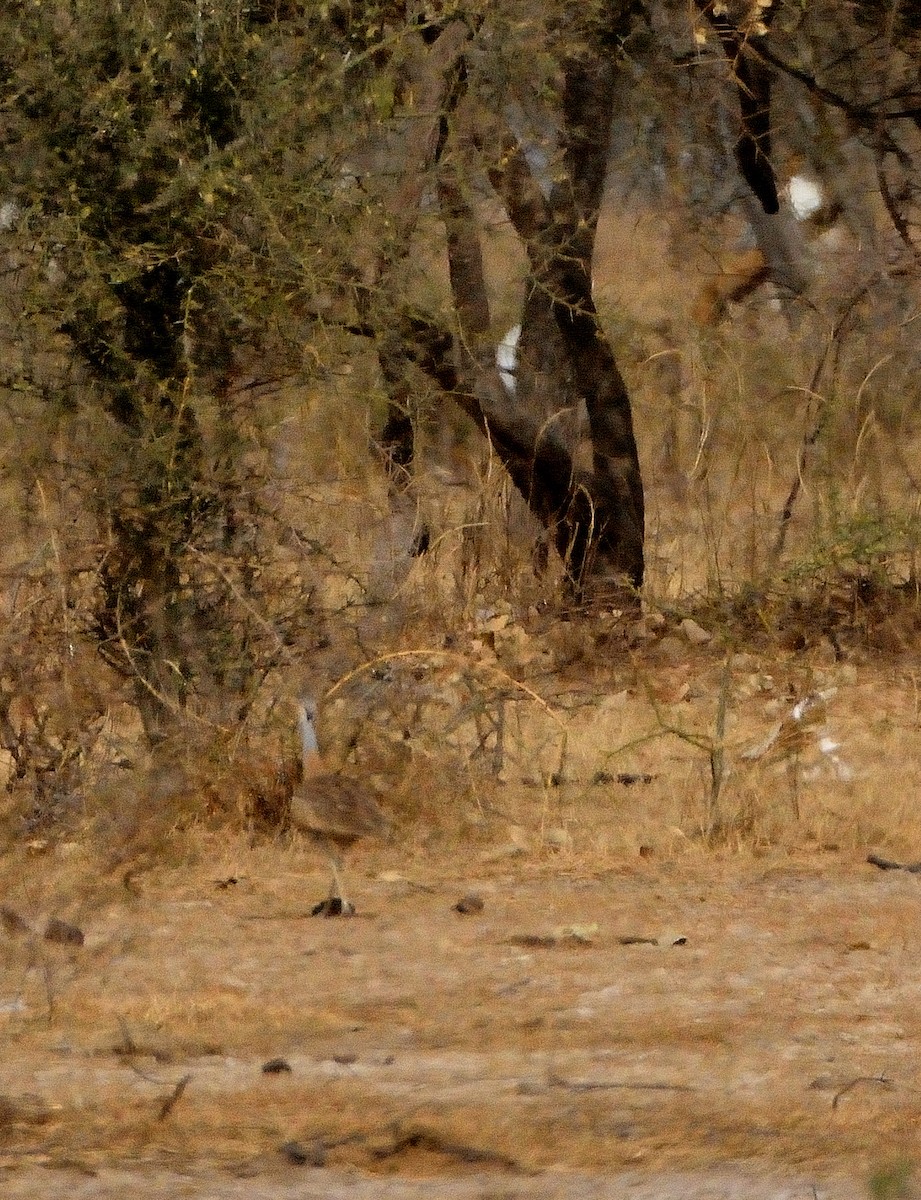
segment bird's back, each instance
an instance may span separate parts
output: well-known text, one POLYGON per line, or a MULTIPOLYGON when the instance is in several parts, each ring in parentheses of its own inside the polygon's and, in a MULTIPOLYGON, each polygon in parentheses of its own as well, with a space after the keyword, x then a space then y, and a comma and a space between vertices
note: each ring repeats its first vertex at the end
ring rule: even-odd
POLYGON ((307 777, 293 796, 291 802, 291 818, 294 825, 304 831, 348 843, 365 836, 380 836, 387 832, 389 823, 374 798, 361 782, 332 773, 307 777))

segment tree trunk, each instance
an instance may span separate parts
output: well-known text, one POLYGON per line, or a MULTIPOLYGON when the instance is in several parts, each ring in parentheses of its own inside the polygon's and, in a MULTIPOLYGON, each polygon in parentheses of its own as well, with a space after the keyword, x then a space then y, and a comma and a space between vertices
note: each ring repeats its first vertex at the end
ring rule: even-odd
MULTIPOLYGON (((515 462, 507 465, 530 507, 550 529, 579 597, 596 602, 624 598, 624 586, 636 590, 643 581, 644 498, 628 392, 594 306, 591 284, 591 263, 608 158, 609 133, 616 91, 616 68, 600 38, 586 51, 564 61, 559 140, 566 169, 561 183, 536 178, 521 144, 507 130, 501 138, 501 156, 488 172, 527 251, 530 267, 522 313, 514 423, 487 401, 484 419, 492 430, 517 426, 510 453, 507 435, 495 441, 515 462), (591 446, 591 468, 582 468, 575 462, 577 419, 584 403, 591 446), (523 413, 531 413, 532 432, 524 430, 523 413)), ((471 252, 458 250, 462 241, 474 241, 474 216, 455 186, 449 188, 449 259, 464 348, 476 344, 483 336, 485 293, 482 271, 471 252)))

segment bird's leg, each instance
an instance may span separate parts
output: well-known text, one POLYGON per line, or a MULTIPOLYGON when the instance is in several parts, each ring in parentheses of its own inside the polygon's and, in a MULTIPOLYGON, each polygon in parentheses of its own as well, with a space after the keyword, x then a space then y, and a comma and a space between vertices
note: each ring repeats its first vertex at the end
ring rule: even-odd
POLYGON ((338 908, 341 915, 352 915, 355 911, 354 907, 347 899, 344 887, 342 872, 342 861, 340 857, 331 854, 330 858, 333 872, 332 887, 330 900, 334 907, 338 908))
POLYGON ((342 879, 342 861, 330 841, 323 839, 322 846, 332 868, 332 876, 329 897, 315 906, 312 911, 312 915, 320 915, 328 917, 337 916, 352 916, 355 911, 354 906, 347 900, 342 879))

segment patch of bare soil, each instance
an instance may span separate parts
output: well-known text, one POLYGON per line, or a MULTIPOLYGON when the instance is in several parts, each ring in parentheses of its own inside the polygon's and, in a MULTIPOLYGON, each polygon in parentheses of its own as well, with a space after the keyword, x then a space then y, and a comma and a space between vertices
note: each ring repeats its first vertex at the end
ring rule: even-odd
POLYGON ((154 840, 133 859, 106 858, 92 833, 66 844, 35 841, 0 857, 0 1193, 4 1198, 205 1197, 505 1197, 805 1197, 908 1196, 921 1123, 921 964, 915 946, 921 910, 921 875, 865 862, 921 859, 917 797, 921 766, 917 673, 912 663, 846 665, 779 652, 770 661, 749 655, 696 657, 676 638, 661 640, 640 676, 628 661, 590 693, 583 680, 548 703, 526 688, 480 728, 463 677, 424 675, 426 703, 404 722, 382 713, 367 726, 398 735, 407 771, 387 797, 398 831, 388 843, 361 846, 351 867, 354 919, 310 919, 327 882, 306 843, 260 842, 198 826, 173 834, 159 795, 136 782, 106 800, 154 840), (492 773, 473 770, 488 731, 492 773))
POLYGON ((143 895, 116 900, 86 918, 84 945, 44 940, 45 917, 25 912, 31 933, 7 919, 0 995, 5 1047, 0 1069, 0 1190, 5 1197, 319 1197, 769 1197, 860 1196, 870 1175, 916 1157, 921 1111, 921 969, 915 947, 921 904, 921 877, 828 856, 728 863, 648 862, 588 873, 565 855, 447 863, 405 854, 399 869, 370 874, 395 855, 378 849, 355 863, 356 918, 322 920, 305 916, 324 882, 297 851, 241 847, 197 868, 146 876, 143 895), (472 892, 484 901, 461 914, 454 904, 472 892))

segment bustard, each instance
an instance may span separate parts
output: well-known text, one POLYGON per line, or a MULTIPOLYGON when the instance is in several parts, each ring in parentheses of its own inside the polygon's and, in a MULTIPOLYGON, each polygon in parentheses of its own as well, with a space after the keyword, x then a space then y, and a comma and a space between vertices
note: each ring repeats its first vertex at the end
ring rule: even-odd
POLYGON ((315 706, 311 700, 303 698, 298 701, 298 723, 301 741, 303 770, 302 783, 292 796, 290 809, 292 824, 307 835, 326 856, 332 868, 332 880, 329 897, 315 906, 311 915, 352 915, 355 909, 346 896, 342 878, 344 853, 361 837, 384 835, 390 826, 368 787, 362 781, 327 769, 319 753, 315 724, 315 706))

